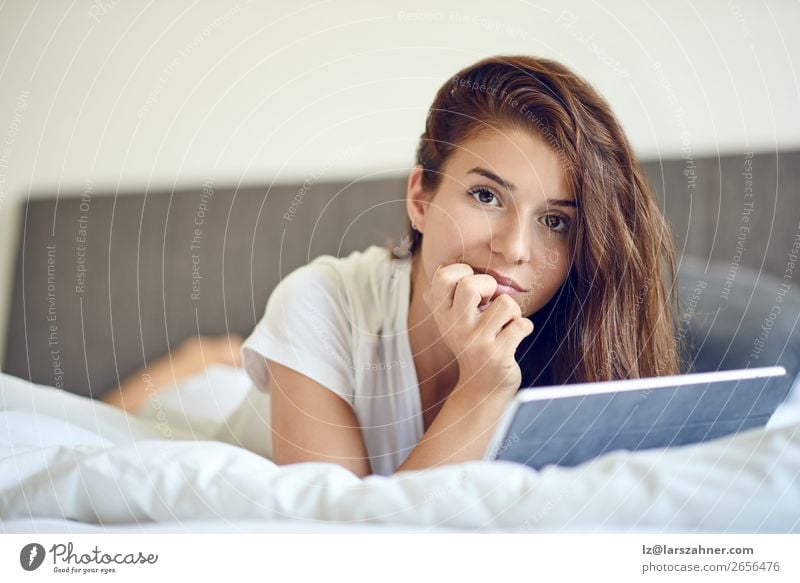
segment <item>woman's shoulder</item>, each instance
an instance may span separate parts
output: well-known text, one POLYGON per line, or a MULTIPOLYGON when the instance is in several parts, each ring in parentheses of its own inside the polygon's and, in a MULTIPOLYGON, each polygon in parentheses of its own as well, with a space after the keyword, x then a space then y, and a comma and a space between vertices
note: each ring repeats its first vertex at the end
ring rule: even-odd
POLYGON ((296 279, 303 278, 307 281, 311 280, 316 284, 329 288, 347 289, 351 291, 365 290, 373 286, 375 282, 383 281, 391 275, 399 260, 394 257, 388 248, 374 245, 362 251, 354 251, 345 256, 321 255, 315 258, 305 265, 296 269, 288 276, 296 279))
POLYGON ((282 295, 306 297, 311 294, 333 297, 341 304, 349 304, 354 301, 365 302, 374 289, 390 278, 398 261, 387 248, 373 245, 362 251, 354 251, 345 256, 321 255, 291 272, 281 280, 273 293, 278 292, 282 295))
POLYGON ((381 270, 385 268, 388 269, 391 265, 393 257, 388 248, 372 245, 362 251, 354 251, 347 255, 342 257, 338 257, 331 255, 320 255, 306 265, 311 268, 320 267, 334 270, 340 273, 361 273, 381 270))
POLYGON ((401 312, 403 296, 407 302, 408 291, 403 284, 408 280, 401 275, 409 260, 396 258, 388 247, 371 246, 361 251, 355 251, 343 257, 322 255, 290 274, 286 293, 299 299, 300 294, 306 298, 312 293, 315 297, 309 302, 316 305, 327 304, 327 310, 334 310, 346 314, 347 319, 360 330, 374 334, 396 320, 395 316, 401 312))

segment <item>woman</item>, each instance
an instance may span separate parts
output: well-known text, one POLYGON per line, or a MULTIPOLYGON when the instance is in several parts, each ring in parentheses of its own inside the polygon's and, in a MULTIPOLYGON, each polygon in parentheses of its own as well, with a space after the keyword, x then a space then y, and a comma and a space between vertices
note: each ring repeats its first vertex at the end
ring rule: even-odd
POLYGON ((341 259, 322 256, 284 278, 269 299, 264 317, 243 346, 243 364, 258 388, 270 391, 274 461, 279 464, 309 461, 337 462, 358 475, 385 474, 481 458, 504 407, 520 387, 676 374, 681 366, 675 336, 674 254, 668 228, 655 203, 624 134, 605 101, 584 81, 556 62, 527 56, 487 58, 461 71, 440 88, 431 107, 407 185, 406 205, 411 228, 402 258, 376 246, 341 259))

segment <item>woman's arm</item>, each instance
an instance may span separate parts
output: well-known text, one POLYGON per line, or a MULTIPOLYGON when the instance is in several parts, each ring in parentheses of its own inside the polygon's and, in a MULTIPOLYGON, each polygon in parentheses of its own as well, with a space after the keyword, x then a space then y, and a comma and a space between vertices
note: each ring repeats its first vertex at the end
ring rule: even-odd
POLYGON ((474 378, 468 382, 459 382, 418 444, 395 472, 424 469, 444 465, 483 459, 483 456, 506 405, 513 396, 513 392, 488 392, 483 381, 474 378))
POLYGON ((356 416, 349 404, 336 394, 310 378, 292 369, 269 360, 267 364, 270 380, 271 425, 273 449, 273 461, 279 465, 313 461, 336 463, 348 469, 359 477, 364 477, 372 473, 363 439, 356 416))
MULTIPOLYGON (((489 275, 474 275, 468 264, 455 264, 437 269, 429 301, 434 305, 434 314, 445 339, 459 358, 460 379, 439 413, 418 444, 396 471, 417 470, 442 465, 482 459, 503 410, 520 385, 521 373, 513 355, 521 340, 533 331, 533 322, 521 317, 520 306, 508 295, 500 295, 484 310, 477 309, 481 299, 491 297, 499 284, 489 275)), ((342 465, 361 477, 369 475, 370 469, 364 444, 356 416, 348 404, 337 395, 305 376, 268 360, 270 374, 274 462, 281 464, 309 461, 326 461, 342 465)))
POLYGON ((128 377, 117 387, 103 394, 100 400, 127 411, 133 411, 140 407, 151 395, 162 391, 202 371, 210 364, 216 363, 241 366, 239 350, 243 339, 237 335, 224 335, 217 337, 192 337, 185 340, 174 350, 160 357, 128 377))
POLYGON ((420 469, 446 464, 482 459, 484 453, 507 403, 512 399, 521 383, 521 372, 515 358, 515 352, 523 338, 533 332, 533 322, 522 317, 520 306, 508 294, 502 294, 491 300, 499 284, 492 276, 475 273, 466 263, 438 267, 429 290, 425 295, 444 340, 458 359, 460 379, 420 442, 396 471, 420 469), (479 304, 485 300, 490 300, 484 310, 479 304))
MULTIPOLYGON (((304 375, 272 361, 267 361, 270 377, 271 423, 274 462, 279 465, 313 461, 337 463, 362 478, 372 473, 359 424, 353 410, 341 397, 304 375)), ((485 378, 472 377, 471 383, 459 383, 419 443, 395 471, 419 470, 442 465, 481 459, 504 408, 513 393, 487 393, 485 378)))

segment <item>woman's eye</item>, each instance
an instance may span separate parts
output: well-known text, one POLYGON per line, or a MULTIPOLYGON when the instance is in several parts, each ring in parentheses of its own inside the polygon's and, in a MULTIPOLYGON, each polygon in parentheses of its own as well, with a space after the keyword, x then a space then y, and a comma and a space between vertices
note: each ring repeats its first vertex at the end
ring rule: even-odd
POLYGON ((493 206, 498 206, 499 202, 495 194, 490 190, 482 187, 478 187, 470 190, 467 194, 478 202, 484 205, 493 206))
POLYGON ((562 233, 566 231, 569 226, 570 221, 559 215, 548 215, 544 217, 544 224, 549 228, 556 232, 562 233))

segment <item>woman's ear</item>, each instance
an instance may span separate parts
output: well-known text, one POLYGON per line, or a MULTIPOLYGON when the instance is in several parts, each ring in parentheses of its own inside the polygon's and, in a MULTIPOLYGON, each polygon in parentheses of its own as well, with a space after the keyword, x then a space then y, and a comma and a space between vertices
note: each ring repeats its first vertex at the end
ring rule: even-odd
POLYGON ((420 233, 424 232, 425 216, 428 206, 429 200, 429 196, 422 186, 422 179, 423 169, 421 165, 416 165, 411 171, 408 178, 406 198, 407 213, 412 224, 420 233))

